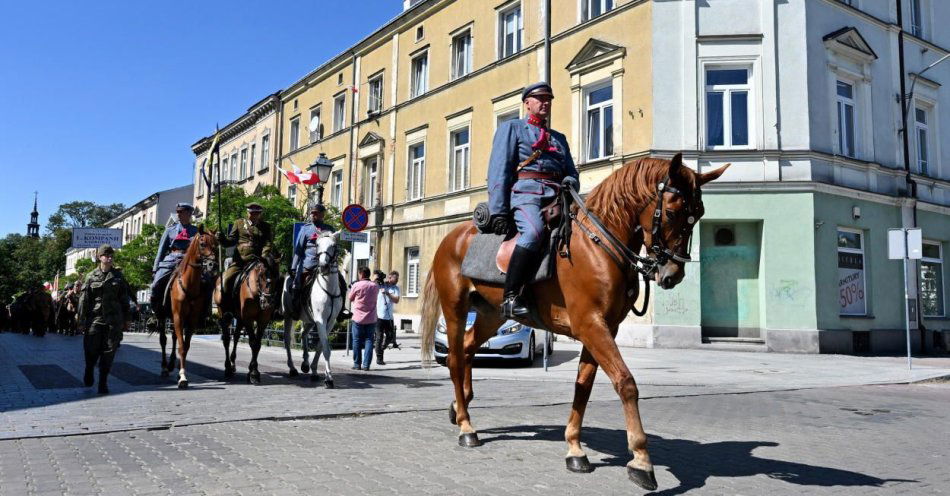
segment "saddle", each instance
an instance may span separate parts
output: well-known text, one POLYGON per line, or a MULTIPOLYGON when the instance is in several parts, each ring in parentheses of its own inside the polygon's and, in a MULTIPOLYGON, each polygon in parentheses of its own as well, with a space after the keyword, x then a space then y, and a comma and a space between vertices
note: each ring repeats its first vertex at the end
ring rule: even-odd
MULTIPOLYGON (((477 206, 473 215, 474 221, 480 232, 476 234, 469 247, 461 266, 462 275, 469 278, 495 284, 504 284, 511 257, 520 234, 499 235, 486 231, 485 226, 480 226, 480 219, 487 219, 487 203, 482 202, 477 206)), ((553 275, 555 258, 552 254, 557 253, 562 241, 566 216, 562 215, 566 204, 562 194, 540 209, 545 223, 545 232, 546 242, 542 244, 541 259, 537 272, 528 280, 529 284, 550 279, 553 275)))

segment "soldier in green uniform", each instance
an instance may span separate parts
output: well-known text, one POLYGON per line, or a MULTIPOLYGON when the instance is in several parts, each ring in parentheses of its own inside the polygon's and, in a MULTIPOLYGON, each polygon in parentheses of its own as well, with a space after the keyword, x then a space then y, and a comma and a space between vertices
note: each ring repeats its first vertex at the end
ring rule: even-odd
POLYGON ((228 233, 219 233, 218 239, 223 247, 237 246, 230 265, 223 274, 224 290, 222 296, 222 303, 225 308, 231 308, 230 302, 233 296, 234 281, 238 274, 252 261, 264 257, 269 257, 272 249, 273 233, 271 226, 262 219, 263 207, 256 203, 249 203, 247 207, 247 219, 238 219, 228 233))
POLYGON ((108 394, 107 378, 124 331, 128 329, 131 318, 130 302, 132 297, 132 292, 120 270, 113 267, 113 248, 108 244, 102 244, 97 251, 99 266, 86 277, 79 300, 77 318, 79 331, 84 334, 85 369, 84 380, 85 387, 91 387, 94 382, 93 371, 98 361, 99 375, 98 394, 108 394))

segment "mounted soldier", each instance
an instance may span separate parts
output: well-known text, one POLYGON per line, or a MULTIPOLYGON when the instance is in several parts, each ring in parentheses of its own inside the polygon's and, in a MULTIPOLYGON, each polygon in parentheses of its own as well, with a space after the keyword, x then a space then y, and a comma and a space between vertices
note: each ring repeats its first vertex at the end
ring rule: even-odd
POLYGON ((509 318, 526 315, 528 311, 521 297, 522 290, 537 268, 544 239, 544 226, 541 209, 556 199, 560 191, 560 185, 565 178, 573 178, 573 186, 576 190, 578 174, 565 135, 549 128, 550 107, 554 96, 550 85, 544 81, 527 86, 521 94, 528 117, 501 123, 495 134, 489 165, 488 177, 490 225, 495 234, 507 235, 510 231, 512 219, 519 236, 512 254, 505 280, 502 313, 509 318))
POLYGON ((107 379, 117 350, 122 339, 123 331, 127 330, 131 319, 131 305, 132 292, 121 271, 113 266, 113 248, 107 244, 102 244, 97 251, 99 266, 87 276, 80 296, 77 319, 79 331, 84 334, 85 369, 84 384, 87 388, 94 384, 94 368, 98 362, 99 368, 99 379, 98 390, 99 394, 108 394, 107 379))
MULTIPOLYGON (((299 308, 306 289, 318 264, 317 255, 317 241, 322 233, 334 233, 338 231, 324 221, 326 208, 323 204, 311 202, 309 210, 310 221, 300 229, 294 243, 293 258, 291 266, 293 281, 291 287, 293 306, 299 308)), ((342 273, 338 273, 341 294, 346 294, 347 286, 342 273)), ((341 321, 349 318, 350 313, 344 308, 336 319, 341 321)))
POLYGON ((236 246, 231 265, 227 267, 222 277, 224 289, 222 297, 223 308, 228 309, 236 308, 232 303, 235 279, 252 261, 261 260, 268 264, 268 269, 272 268, 269 262, 272 250, 273 232, 271 225, 262 219, 263 207, 257 203, 249 203, 247 207, 247 218, 238 219, 228 233, 218 233, 218 242, 225 247, 236 246))
MULTIPOLYGON (((180 263, 192 239, 198 233, 198 228, 191 224, 193 209, 192 205, 183 202, 176 205, 176 210, 178 222, 166 229, 159 243, 158 250, 153 265, 153 280, 150 287, 151 292, 150 301, 151 307, 156 314, 163 308, 167 283, 172 273, 180 263)), ((154 315, 148 322, 149 327, 154 327, 158 322, 154 315)))

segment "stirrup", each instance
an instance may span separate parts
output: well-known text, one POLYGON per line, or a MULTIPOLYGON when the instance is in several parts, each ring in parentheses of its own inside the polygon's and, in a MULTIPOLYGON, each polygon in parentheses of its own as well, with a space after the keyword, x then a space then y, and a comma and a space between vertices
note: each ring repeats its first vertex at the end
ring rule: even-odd
POLYGON ((502 314, 505 317, 509 319, 526 315, 530 312, 518 296, 508 296, 503 302, 501 306, 502 314))

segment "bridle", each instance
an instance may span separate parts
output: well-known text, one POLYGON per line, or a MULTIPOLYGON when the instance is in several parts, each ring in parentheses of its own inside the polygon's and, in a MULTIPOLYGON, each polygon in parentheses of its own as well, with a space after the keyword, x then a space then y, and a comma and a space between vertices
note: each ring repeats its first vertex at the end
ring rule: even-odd
MULTIPOLYGON (((653 254, 656 264, 656 268, 666 264, 670 259, 680 263, 685 263, 692 260, 690 254, 693 229, 698 218, 702 216, 704 212, 700 188, 695 188, 692 197, 692 201, 687 203, 683 213, 687 216, 686 223, 679 229, 680 238, 686 237, 686 252, 676 253, 668 247, 662 235, 662 216, 664 201, 664 193, 669 192, 687 199, 687 195, 678 189, 670 185, 670 179, 668 174, 665 179, 657 184, 656 205, 653 215, 651 233, 651 244, 649 249, 653 254)), ((643 229, 638 225, 635 232, 643 229)))
MULTIPOLYGON (((207 234, 199 234, 197 239, 198 245, 198 262, 191 261, 186 264, 190 267, 201 270, 201 274, 202 278, 213 276, 217 267, 217 262, 214 250, 209 250, 210 254, 206 255, 202 255, 202 250, 205 246, 205 241, 201 238, 207 234)), ((193 296, 183 284, 183 280, 181 266, 179 265, 175 270, 173 276, 177 274, 176 278, 180 289, 189 297, 193 296)))

